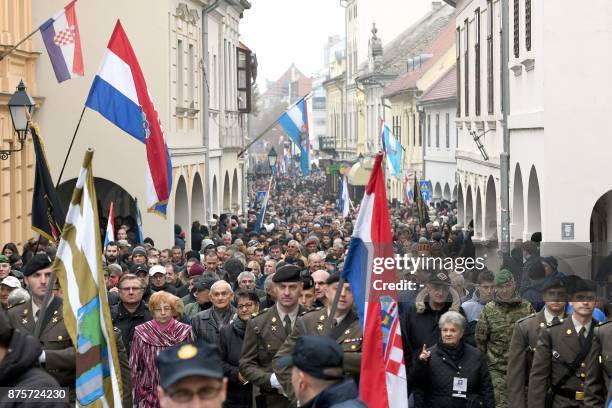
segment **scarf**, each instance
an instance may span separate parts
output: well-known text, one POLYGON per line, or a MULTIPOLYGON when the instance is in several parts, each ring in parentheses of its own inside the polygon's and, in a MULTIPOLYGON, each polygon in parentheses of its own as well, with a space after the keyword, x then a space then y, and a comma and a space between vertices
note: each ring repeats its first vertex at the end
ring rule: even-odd
POLYGON ((453 346, 447 345, 440 340, 437 344, 438 349, 448 356, 454 361, 458 360, 462 357, 464 353, 464 348, 465 350, 463 339, 460 339, 457 345, 453 346))
POLYGON ((237 314, 232 315, 232 319, 230 323, 232 325, 233 329, 240 338, 244 338, 246 327, 247 321, 244 321, 240 319, 237 314))
POLYGON ((220 310, 214 307, 212 307, 211 312, 211 317, 216 324, 219 329, 220 330, 228 321, 231 316, 231 306, 227 306, 229 307, 225 310, 220 310))

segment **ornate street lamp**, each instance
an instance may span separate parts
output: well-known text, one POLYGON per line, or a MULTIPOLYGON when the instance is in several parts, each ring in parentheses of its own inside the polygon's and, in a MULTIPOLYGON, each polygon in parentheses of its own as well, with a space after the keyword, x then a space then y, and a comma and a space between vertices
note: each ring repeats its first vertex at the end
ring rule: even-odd
POLYGON ((20 81, 16 92, 11 97, 8 103, 9 110, 14 130, 17 135, 20 145, 19 149, 0 150, 0 159, 7 160, 11 153, 21 151, 25 142, 29 130, 28 121, 32 114, 34 109, 35 103, 31 96, 27 92, 23 81, 20 81))
POLYGON ((268 155, 268 161, 271 169, 272 169, 276 166, 278 158, 278 156, 274 148, 275 147, 272 147, 268 155))

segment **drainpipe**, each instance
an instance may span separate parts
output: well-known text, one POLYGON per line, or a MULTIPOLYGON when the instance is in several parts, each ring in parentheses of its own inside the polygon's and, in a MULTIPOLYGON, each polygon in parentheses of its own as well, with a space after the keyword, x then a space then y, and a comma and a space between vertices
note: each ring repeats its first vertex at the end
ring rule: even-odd
POLYGON ((202 118, 203 144, 205 152, 205 172, 204 176, 205 190, 206 218, 205 223, 208 224, 208 220, 212 219, 211 204, 210 176, 209 127, 209 100, 210 96, 208 80, 208 74, 210 71, 210 62, 208 56, 208 14, 215 10, 220 4, 222 0, 216 0, 210 5, 202 8, 202 40, 203 44, 202 49, 202 73, 203 83, 202 118))

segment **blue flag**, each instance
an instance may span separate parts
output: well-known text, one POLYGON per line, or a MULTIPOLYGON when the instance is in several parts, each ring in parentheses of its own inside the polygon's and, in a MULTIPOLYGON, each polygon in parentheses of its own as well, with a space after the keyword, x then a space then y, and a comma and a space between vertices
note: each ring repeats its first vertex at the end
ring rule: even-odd
POLYGON ((287 134, 290 140, 300 149, 301 167, 303 175, 309 175, 309 136, 307 110, 307 104, 305 99, 303 98, 281 115, 278 121, 281 126, 287 134))
POLYGON ((396 176, 400 174, 401 170, 401 165, 403 152, 403 148, 396 137, 395 137, 386 123, 381 122, 381 136, 383 147, 385 153, 387 165, 387 169, 392 176, 396 176))

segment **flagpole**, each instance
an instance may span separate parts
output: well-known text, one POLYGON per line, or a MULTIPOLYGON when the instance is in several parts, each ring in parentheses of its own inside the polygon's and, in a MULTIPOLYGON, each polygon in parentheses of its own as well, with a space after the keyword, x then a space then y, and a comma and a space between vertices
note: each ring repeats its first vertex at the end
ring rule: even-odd
POLYGON ((5 57, 9 55, 14 51, 22 44, 29 39, 37 32, 41 29, 37 27, 37 29, 33 31, 27 36, 9 49, 0 55, 0 61, 4 59, 5 57))
POLYGON ((67 162, 69 156, 75 140, 78 131, 83 117, 86 109, 86 106, 84 106, 82 111, 78 122, 74 133, 63 163, 58 179, 56 185, 56 189, 59 188, 61 181, 67 162))

